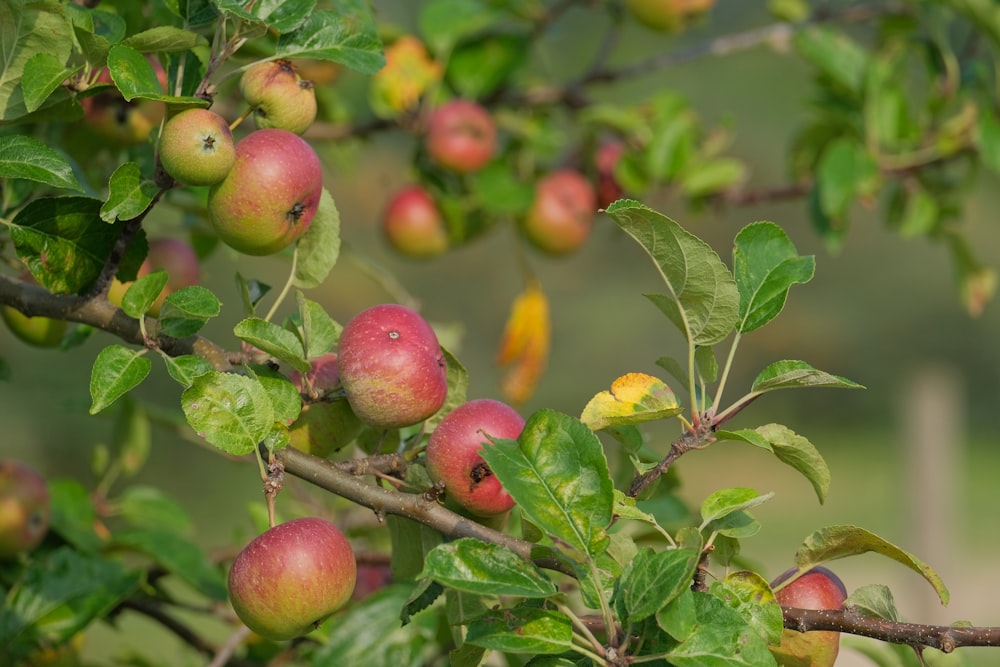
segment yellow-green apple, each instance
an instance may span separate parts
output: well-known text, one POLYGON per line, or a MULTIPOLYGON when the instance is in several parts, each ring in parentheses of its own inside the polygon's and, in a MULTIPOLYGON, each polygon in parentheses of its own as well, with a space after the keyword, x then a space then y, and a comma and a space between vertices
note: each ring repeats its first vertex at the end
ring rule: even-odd
POLYGON ((170 118, 164 126, 159 139, 159 158, 164 170, 178 182, 196 186, 208 186, 222 181, 235 164, 235 142, 226 120, 218 114, 207 109, 195 108, 185 110, 170 118))
POLYGON ((396 304, 381 304, 358 313, 344 327, 339 342, 338 368, 341 384, 354 413, 365 423, 378 428, 398 428, 415 424, 428 418, 441 408, 447 395, 447 376, 445 359, 435 332, 421 315, 409 308, 396 304))
MULTIPOLYGON (((84 121, 95 133, 114 144, 122 146, 134 146, 147 141, 153 129, 159 126, 165 114, 165 105, 161 102, 150 100, 125 101, 118 90, 109 90, 80 100, 84 113, 84 121)), ((156 57, 146 56, 163 88, 167 87, 167 74, 156 57)), ((95 80, 96 85, 113 83, 109 69, 105 67, 95 80)))
POLYGON ((212 225, 219 238, 234 249, 249 255, 269 255, 282 250, 301 236, 310 225, 318 207, 323 185, 322 166, 313 148, 298 135, 283 129, 263 129, 250 133, 236 144, 236 161, 226 178, 209 189, 208 208, 212 225))
POLYGON ((497 139, 496 125, 489 111, 477 103, 470 100, 458 98, 446 102, 432 111, 429 117, 426 130, 425 143, 427 154, 436 162, 446 168, 459 173, 467 173, 477 171, 486 165, 492 158, 496 149, 497 139))
POLYGON ((286 59, 255 63, 241 75, 239 87, 244 100, 253 108, 253 118, 257 128, 277 128, 301 134, 314 122, 317 114, 317 104, 313 82, 302 78, 291 61, 286 59))
POLYGON ((519 413, 509 405, 493 399, 474 399, 455 408, 442 419, 430 436, 425 454, 428 473, 436 481, 442 481, 445 485, 447 497, 473 514, 480 516, 495 516, 507 512, 514 504, 514 500, 504 489, 482 457, 480 452, 489 439, 515 439, 520 435, 525 423, 519 413))
POLYGON ((34 469, 20 461, 12 460, 0 461, 0 559, 7 559, 32 550, 41 542, 48 530, 50 521, 50 497, 45 479, 34 469))
POLYGON ((357 568, 354 552, 348 540, 336 526, 324 519, 309 517, 296 519, 274 526, 251 541, 235 558, 228 576, 228 589, 233 609, 246 626, 264 638, 278 641, 294 638, 308 633, 339 609, 350 599, 355 587, 357 568))
POLYGON ((310 361, 311 369, 304 375, 295 369, 289 373, 289 378, 303 398, 303 406, 300 415, 290 428, 291 446, 319 457, 326 457, 342 448, 353 440, 361 430, 362 424, 343 395, 333 395, 340 387, 339 372, 337 366, 337 354, 328 353, 310 361))
POLYGON ((422 258, 436 256, 447 250, 449 243, 448 232, 442 215, 433 199, 424 187, 413 184, 405 187, 396 193, 388 203, 382 217, 382 231, 389 244, 396 250, 408 256, 422 258))
POLYGON ((525 235, 536 247, 550 254, 561 255, 569 253, 581 247, 591 233, 597 209, 596 193, 588 180, 579 172, 569 169, 559 169, 544 176, 536 183, 534 199, 523 221, 522 229, 525 235))
MULTIPOLYGON (((200 270, 197 254, 189 243, 179 238, 165 237, 149 241, 147 256, 140 266, 136 277, 142 277, 162 268, 168 274, 167 283, 149 310, 149 315, 157 317, 167 296, 183 287, 199 284, 200 270)), ((114 278, 109 289, 108 298, 114 305, 121 306, 122 299, 131 282, 123 283, 114 278)))
MULTIPOLYGON (((67 331, 68 325, 66 321, 42 316, 28 316, 12 306, 5 305, 0 307, 0 316, 15 337, 32 346, 44 348, 51 348, 59 346, 67 331)), ((30 272, 26 269, 20 273, 20 279, 33 284, 37 284, 30 272)))
POLYGON ((632 15, 641 23, 656 30, 665 31, 675 31, 684 27, 686 21, 693 17, 705 12, 713 6, 715 0, 625 0, 625 5, 632 15))
MULTIPOLYGON (((815 610, 829 610, 840 609, 847 596, 846 588, 838 576, 825 567, 817 566, 775 592, 776 599, 783 606, 815 610)), ((811 631, 803 633, 784 628, 780 646, 770 648, 777 662, 781 667, 833 667, 839 651, 840 633, 830 631, 811 631)), ((796 567, 783 573, 771 583, 773 589, 797 572, 796 567)))

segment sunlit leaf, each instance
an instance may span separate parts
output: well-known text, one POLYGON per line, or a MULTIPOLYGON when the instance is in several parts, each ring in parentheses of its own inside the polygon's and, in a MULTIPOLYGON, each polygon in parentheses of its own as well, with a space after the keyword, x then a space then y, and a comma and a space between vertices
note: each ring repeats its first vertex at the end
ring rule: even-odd
POLYGON ((771 364, 761 371, 755 379, 751 388, 752 393, 762 393, 778 389, 805 387, 814 387, 863 389, 863 386, 843 377, 834 375, 821 371, 802 361, 792 360, 783 360, 771 364))
POLYGON ((142 317, 150 308, 166 285, 168 278, 167 271, 160 269, 144 276, 131 283, 122 298, 121 308, 129 316, 135 318, 142 317))
POLYGON ((322 9, 311 12, 308 18, 295 30, 281 35, 278 39, 275 52, 278 56, 290 58, 312 58, 330 60, 341 63, 363 74, 374 74, 385 65, 381 42, 378 36, 370 9, 364 0, 336 0, 332 3, 335 8, 331 10, 322 9))
POLYGON ((712 493, 702 502, 701 511, 703 526, 720 519, 734 512, 751 509, 760 505, 774 497, 773 493, 760 494, 754 489, 741 487, 725 489, 712 493))
POLYGON ((746 429, 734 431, 719 430, 716 434, 719 440, 739 440, 766 450, 774 454, 778 459, 802 473, 812 485, 820 503, 824 502, 829 489, 831 478, 828 466, 820 453, 810 441, 783 425, 777 424, 767 424, 754 429, 746 429))
POLYGON ((867 616, 885 619, 896 623, 901 620, 891 589, 885 585, 877 584, 869 584, 855 589, 844 602, 844 607, 861 614, 867 616))
POLYGON ((9 121, 22 117, 28 112, 20 83, 27 62, 40 53, 50 54, 58 63, 66 63, 73 49, 73 36, 71 26, 63 14, 62 3, 50 0, 42 2, 0 2, 0 43, 3 47, 0 51, 0 121, 9 121))
POLYGON ((671 549, 658 552, 647 548, 641 549, 625 569, 618 583, 618 593, 621 597, 630 622, 637 622, 654 615, 686 589, 690 589, 693 577, 700 558, 700 552, 684 549, 671 549))
POLYGON ((544 598, 556 594, 556 588, 552 581, 534 565, 505 547, 487 543, 471 538, 463 538, 458 540, 437 546, 426 555, 423 572, 417 578, 429 577, 444 585, 466 592, 487 595, 503 595, 533 598, 544 598))
POLYGON ((58 188, 81 191, 82 189, 73 172, 69 161, 61 154, 32 137, 20 135, 0 136, 0 178, 29 180, 58 188))
POLYGON ((696 626, 689 636, 667 652, 664 656, 669 664, 679 667, 772 667, 776 664, 764 639, 738 612, 708 593, 695 592, 696 626))
POLYGON ((340 217, 334 201, 328 190, 323 188, 316 213, 309 227, 296 244, 296 259, 293 279, 296 286, 307 289, 316 287, 323 283, 339 257, 340 243, 340 217))
POLYGON ((173 292, 166 297, 160 311, 159 321, 162 333, 179 338, 195 334, 209 320, 219 315, 221 311, 221 305, 214 293, 210 290, 200 285, 189 285, 181 288, 173 292))
POLYGON ((667 385, 657 378, 643 373, 633 372, 617 378, 612 384, 610 391, 603 391, 594 396, 585 407, 581 415, 581 420, 590 428, 596 431, 607 427, 641 423, 671 417, 681 412, 673 392, 667 385))
POLYGON ((302 341, 293 333, 278 325, 260 318, 252 317, 243 320, 234 327, 234 334, 241 339, 277 358, 290 364, 299 371, 304 373, 310 370, 310 364, 306 359, 302 341))
POLYGON ((92 402, 89 412, 95 414, 106 408, 123 395, 141 383, 147 376, 151 368, 151 361, 145 356, 147 349, 132 349, 119 345, 109 345, 99 352, 92 369, 90 384, 90 391, 92 402))
POLYGON ((274 423, 273 411, 269 397, 259 382, 246 376, 212 371, 197 377, 183 393, 181 399, 183 411, 190 425, 200 437, 224 452, 235 455, 244 455, 253 452, 272 430, 274 423))
POLYGON ((739 613, 769 644, 778 644, 781 640, 783 625, 782 611, 767 581, 757 573, 745 570, 739 570, 728 574, 724 579, 713 581, 710 587, 711 594, 739 613))
POLYGON ((126 162, 117 168, 111 177, 109 184, 109 193, 107 201, 102 205, 100 213, 102 219, 107 222, 113 222, 117 219, 124 220, 130 220, 137 217, 148 208, 159 189, 151 180, 143 179, 139 166, 133 162, 126 162))
POLYGON ((570 649, 572 645, 573 627, 569 617, 557 611, 541 609, 533 606, 520 605, 512 608, 493 611, 469 624, 465 641, 470 644, 503 652, 535 654, 560 654, 570 649))

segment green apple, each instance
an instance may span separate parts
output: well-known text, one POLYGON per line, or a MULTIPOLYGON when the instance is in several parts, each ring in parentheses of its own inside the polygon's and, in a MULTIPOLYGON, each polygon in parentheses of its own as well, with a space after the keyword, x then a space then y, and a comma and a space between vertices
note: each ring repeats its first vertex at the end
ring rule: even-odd
POLYGON ((0 559, 9 559, 33 549, 40 543, 48 531, 50 520, 50 497, 45 479, 35 470, 22 462, 11 460, 0 461, 0 559))
POLYGON ((322 166, 313 148, 298 135, 283 129, 263 129, 251 133, 236 144, 236 162, 224 180, 209 189, 208 208, 213 228, 222 241, 236 250, 249 255, 270 255, 282 250, 300 237, 308 228, 317 210, 323 186, 322 166))
POLYGON ((432 328, 417 312, 398 304, 381 304, 362 311, 345 324, 339 343, 338 366, 341 385, 354 412, 365 424, 384 429, 398 428, 415 424, 428 418, 443 406, 448 390, 446 364, 439 342, 432 328))
MULTIPOLYGON (((846 588, 838 576, 825 567, 817 566, 783 587, 778 587, 798 570, 792 568, 783 573, 771 583, 772 588, 777 588, 776 599, 783 606, 815 610, 840 609, 847 596, 846 588)), ((780 646, 770 648, 780 667, 833 667, 839 651, 840 633, 829 631, 813 631, 802 633, 786 628, 783 632, 780 646)))
POLYGON ((317 104, 313 81, 301 78, 295 66, 290 60, 280 59, 255 64, 246 70, 240 79, 239 88, 244 99, 253 109, 254 123, 258 129, 273 128, 283 129, 301 135, 315 120, 317 113, 317 104))
POLYGON ((514 504, 514 500, 504 489, 483 459, 480 453, 489 438, 516 439, 521 433, 526 422, 514 408, 502 402, 490 399, 475 399, 456 407, 443 418, 430 436, 426 450, 427 470, 433 480, 444 482, 448 498, 477 516, 493 516, 506 513, 514 504))
POLYGON ((177 181, 188 185, 205 186, 216 184, 225 178, 235 163, 235 143, 227 123, 223 117, 207 109, 196 108, 183 111, 172 117, 165 124, 159 140, 159 158, 164 170, 177 181))
POLYGON ((357 572, 356 559, 350 543, 338 528, 326 520, 311 517, 291 520, 271 528, 254 539, 235 558, 228 576, 228 589, 232 606, 238 617, 252 630, 262 637, 273 640, 286 640, 307 634, 334 613, 350 599, 355 587, 357 572))

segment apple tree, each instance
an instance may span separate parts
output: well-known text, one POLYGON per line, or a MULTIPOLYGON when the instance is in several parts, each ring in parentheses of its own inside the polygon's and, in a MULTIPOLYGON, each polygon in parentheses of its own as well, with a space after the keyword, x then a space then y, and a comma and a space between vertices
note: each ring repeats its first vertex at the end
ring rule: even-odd
MULTIPOLYGON (((950 593, 939 575, 918 556, 857 524, 818 527, 790 557, 794 567, 772 582, 740 556, 741 545, 761 528, 752 511, 773 498, 748 486, 719 489, 690 507, 677 495, 676 461, 723 440, 759 448, 802 475, 822 504, 831 484, 829 466, 808 437, 779 422, 734 427, 778 389, 861 389, 853 380, 798 359, 763 359, 750 386, 735 386, 730 373, 744 337, 770 324, 816 272, 816 258, 799 253, 780 220, 746 223, 723 253, 650 203, 667 197, 682 218, 763 200, 792 200, 831 250, 844 243, 854 205, 876 207, 893 230, 938 241, 951 255, 964 307, 974 316, 991 300, 996 278, 953 224, 980 169, 1000 170, 1000 122, 994 97, 1000 16, 989 0, 838 3, 774 0, 761 7, 762 27, 693 46, 681 40, 693 26, 712 26, 713 0, 430 0, 403 4, 414 21, 392 21, 393 3, 361 0, 5 0, 0 6, 0 254, 0 305, 5 323, 23 344, 90 356, 89 413, 114 419, 113 443, 95 447, 91 474, 47 480, 13 459, 0 465, 0 663, 17 665, 86 664, 88 632, 130 614, 144 616, 185 645, 190 664, 623 666, 644 663, 691 666, 834 665, 842 632, 872 637, 901 648, 872 657, 878 665, 922 665, 929 656, 1000 641, 997 628, 903 623, 888 587, 876 582, 848 591, 831 568, 838 559, 873 552, 917 573, 945 604, 950 593), (395 133, 410 169, 405 189, 384 192, 377 232, 393 251, 425 262, 426 271, 447 271, 450 254, 471 243, 496 243, 496 269, 519 277, 496 356, 507 370, 493 397, 469 395, 470 367, 412 303, 372 303, 362 312, 334 317, 316 296, 331 285, 344 240, 326 152, 346 146, 363 151, 378 133, 395 133), (658 376, 628 368, 571 414, 546 407, 521 412, 545 376, 553 335, 545 286, 532 266, 576 254, 600 225, 637 245, 661 287, 647 296, 684 352, 655 358, 658 376), (713 126, 667 80, 631 100, 605 94, 607 87, 699 57, 723 58, 762 44, 782 48, 814 74, 812 115, 789 139, 789 183, 751 188, 748 163, 730 154, 727 129, 713 126), (253 516, 258 534, 213 550, 193 539, 187 514, 174 497, 133 480, 148 459, 149 415, 135 391, 155 373, 171 381, 170 412, 188 436, 171 455, 196 445, 238 462, 263 493, 253 516), (576 19, 594 26, 570 76, 549 74, 541 62, 546 41, 576 19), (237 257, 238 303, 224 303, 199 266, 224 253, 237 257), (273 287, 254 273, 265 255, 284 261, 284 283, 273 287), (626 36, 636 29, 658 35, 655 49, 636 58, 626 36), (658 444, 648 429, 671 423, 673 442, 658 444), (352 533, 348 516, 364 516, 371 529, 352 533), (505 229, 517 239, 515 251, 496 241, 505 229)), ((153 646, 121 664, 158 664, 153 646)), ((2 364, 8 390, 17 388, 17 372, 2 364)), ((369 270, 390 286, 394 277, 372 264, 369 270)))

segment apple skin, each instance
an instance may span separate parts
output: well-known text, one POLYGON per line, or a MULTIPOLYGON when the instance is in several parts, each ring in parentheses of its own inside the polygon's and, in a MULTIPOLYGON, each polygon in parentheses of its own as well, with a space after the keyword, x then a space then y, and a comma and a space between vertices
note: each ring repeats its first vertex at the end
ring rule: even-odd
POLYGON ((183 111, 167 120, 160 137, 159 158, 164 170, 178 182, 196 186, 208 186, 222 181, 235 164, 235 142, 227 123, 222 116, 207 109, 196 108, 183 111))
MULTIPOLYGON (((780 605, 815 610, 840 609, 847 596, 846 588, 838 576, 825 567, 817 566, 777 592, 776 598, 780 605)), ((783 667, 833 667, 839 651, 840 633, 828 631, 813 631, 802 633, 785 628, 783 632, 780 646, 770 648, 778 664, 783 667)), ((783 573, 770 584, 773 588, 798 570, 792 568, 783 573)))
POLYGON ((344 397, 329 397, 329 393, 340 388, 339 372, 337 366, 337 353, 328 353, 310 361, 312 369, 304 376, 296 370, 289 372, 289 378, 304 399, 302 410, 299 417, 292 425, 289 432, 292 446, 302 451, 324 458, 346 446, 356 437, 363 426, 344 397))
POLYGON ((487 435, 497 438, 516 439, 522 432, 525 422, 518 412, 505 403, 491 399, 474 399, 455 408, 444 417, 430 436, 426 451, 427 470, 433 480, 444 482, 448 498, 477 516, 494 516, 504 514, 514 506, 514 500, 504 489, 480 455, 483 445, 489 441, 487 435))
POLYGON ((356 415, 365 423, 377 428, 390 429, 412 425, 427 419, 443 406, 448 390, 446 364, 439 342, 432 328, 417 312, 399 304, 381 304, 360 312, 345 325, 339 341, 338 367, 341 383, 348 400, 356 415))
POLYGON ((468 173, 478 171, 490 161, 496 149, 497 139, 496 125, 490 112, 475 102, 459 98, 447 102, 432 111, 428 120, 425 142, 425 147, 428 154, 435 162, 446 168, 459 173, 468 173))
POLYGON ((296 134, 283 129, 263 129, 251 133, 236 144, 236 161, 226 178, 209 189, 208 208, 213 227, 222 241, 239 252, 258 256, 274 254, 291 244, 307 230, 317 210, 323 186, 322 166, 316 153, 308 143, 296 134))
POLYGON ((50 522, 50 497, 45 479, 35 470, 24 463, 14 460, 0 461, 0 559, 10 559, 35 548, 46 535, 50 522))
MULTIPOLYGON (((137 272, 137 277, 142 277, 160 269, 166 271, 168 278, 166 284, 147 313, 153 317, 158 317, 163 304, 167 296, 180 288, 198 284, 200 280, 200 270, 198 258, 192 246, 184 240, 176 238, 158 238, 150 241, 147 256, 137 272)), ((108 292, 108 301, 120 307, 125 293, 132 282, 123 283, 114 278, 108 292)))
POLYGON ((594 164, 597 178, 596 187, 597 206, 602 209, 624 196, 624 190, 616 178, 614 172, 617 164, 625 152, 625 145, 619 141, 605 141, 598 149, 594 157, 594 164))
POLYGON ((536 247, 549 254, 563 255, 573 252, 583 245, 591 233, 597 208, 596 194, 590 182, 579 172, 568 169, 558 169, 541 178, 536 185, 535 196, 522 224, 523 233, 536 247))
POLYGON ((269 529, 250 542, 234 560, 228 576, 228 587, 231 604, 238 617, 252 630, 262 637, 277 641, 290 639, 307 634, 346 603, 354 591, 357 574, 356 559, 350 543, 337 527, 323 519, 309 517, 292 520, 269 529))
POLYGON ((383 214, 382 223, 383 234, 390 245, 401 254, 416 258, 427 258, 439 255, 448 249, 449 241, 447 229, 441 213, 430 194, 420 185, 411 185, 405 187, 395 194, 389 202, 383 214))
MULTIPOLYGON (((80 99, 85 122, 98 135, 116 145, 125 147, 138 145, 147 141, 153 129, 159 126, 164 117, 166 108, 164 103, 150 100, 140 100, 136 102, 126 102, 117 89, 80 99)), ((146 56, 163 88, 167 88, 167 73, 155 57, 146 56)), ((114 83, 106 66, 99 74, 94 83, 114 83)))
POLYGON ((673 32, 681 29, 689 18, 707 12, 714 4, 714 0, 625 0, 626 7, 636 20, 646 26, 655 30, 673 32))
POLYGON ((298 134, 303 134, 315 120, 317 113, 317 103, 313 82, 300 77, 297 68, 290 60, 281 59, 255 64, 245 71, 240 80, 239 87, 244 100, 254 108, 253 115, 255 125, 258 129, 275 128, 282 129, 298 134))

